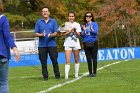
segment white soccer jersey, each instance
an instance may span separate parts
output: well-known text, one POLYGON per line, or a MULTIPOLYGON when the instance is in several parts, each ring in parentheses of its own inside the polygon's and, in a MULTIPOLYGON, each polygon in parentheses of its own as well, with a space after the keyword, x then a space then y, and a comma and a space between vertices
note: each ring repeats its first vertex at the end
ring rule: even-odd
MULTIPOLYGON (((73 31, 70 35, 65 37, 64 46, 73 47, 81 46, 80 45, 79 38, 78 38, 74 32, 73 31)), ((66 22, 65 25, 65 29, 68 29, 66 30, 70 29, 75 28, 77 32, 81 32, 81 28, 79 23, 75 22, 71 23, 70 22, 66 22)))

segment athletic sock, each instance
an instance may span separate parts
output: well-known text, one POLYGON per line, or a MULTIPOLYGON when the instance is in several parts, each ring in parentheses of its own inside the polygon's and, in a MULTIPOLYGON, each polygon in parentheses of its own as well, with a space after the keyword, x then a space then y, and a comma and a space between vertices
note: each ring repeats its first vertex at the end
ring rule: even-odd
POLYGON ((77 65, 75 62, 75 78, 78 78, 79 68, 79 64, 80 66, 79 62, 77 65))
POLYGON ((65 68, 65 79, 68 79, 69 69, 70 71, 70 65, 67 65, 66 63, 65 68))

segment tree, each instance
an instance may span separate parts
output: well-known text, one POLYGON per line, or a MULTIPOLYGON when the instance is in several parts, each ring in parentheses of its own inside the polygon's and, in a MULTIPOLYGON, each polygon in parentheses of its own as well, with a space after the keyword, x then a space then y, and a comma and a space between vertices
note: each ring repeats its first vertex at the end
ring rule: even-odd
MULTIPOLYGON (((78 21, 81 25, 83 21, 84 12, 90 11, 94 14, 95 20, 99 25, 99 47, 104 47, 102 48, 109 47, 116 47, 133 46, 140 45, 140 36, 139 38, 140 32, 140 5, 140 1, 138 0, 3 0, 5 4, 5 11, 8 12, 8 15, 10 19, 11 27, 16 30, 21 29, 23 21, 24 23, 24 28, 34 28, 34 25, 37 19, 39 19, 41 15, 41 7, 46 6, 50 7, 51 17, 52 17, 56 19, 58 24, 60 25, 64 23, 67 19, 67 15, 68 11, 73 10, 76 12, 76 21, 78 21)), ((63 46, 63 37, 59 36, 57 40, 60 50, 62 50, 63 46)))
MULTIPOLYGON (((137 34, 136 32, 136 28, 135 30, 137 22, 136 20, 138 19, 138 10, 139 6, 137 2, 134 0, 116 0, 114 1, 110 1, 105 4, 105 6, 97 10, 96 13, 97 13, 96 17, 99 21, 100 19, 102 23, 101 24, 100 22, 102 31, 106 32, 106 35, 105 36, 112 33, 115 33, 115 35, 112 40, 114 40, 116 45, 116 47, 124 46, 124 45, 128 44, 128 46, 135 46, 134 41, 136 42, 137 40, 138 39, 133 37, 137 34), (118 33, 122 33, 122 34, 124 38, 123 39, 119 37, 118 38, 118 33), (125 43, 127 44, 124 44, 125 43)), ((112 39, 107 39, 110 40, 112 39)))

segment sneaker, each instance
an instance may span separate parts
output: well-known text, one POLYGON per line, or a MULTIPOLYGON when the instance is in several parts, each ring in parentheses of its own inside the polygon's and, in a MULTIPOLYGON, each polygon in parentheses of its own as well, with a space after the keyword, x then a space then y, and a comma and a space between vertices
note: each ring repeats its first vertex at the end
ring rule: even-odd
POLYGON ((78 74, 75 74, 75 78, 78 78, 78 74))
POLYGON ((65 79, 68 79, 68 76, 65 76, 65 79))

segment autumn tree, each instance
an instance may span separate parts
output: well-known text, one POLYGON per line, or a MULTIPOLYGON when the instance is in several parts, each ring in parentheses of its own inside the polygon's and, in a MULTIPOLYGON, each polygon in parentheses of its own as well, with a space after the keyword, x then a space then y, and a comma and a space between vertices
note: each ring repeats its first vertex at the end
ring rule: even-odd
POLYGON ((103 41, 107 43, 102 46, 115 47, 119 47, 127 45, 128 46, 135 46, 138 41, 139 37, 137 37, 137 36, 139 32, 136 30, 138 21, 137 21, 139 17, 138 15, 139 7, 138 3, 134 0, 117 0, 113 1, 109 0, 110 1, 107 1, 105 5, 101 8, 96 11, 96 17, 99 21, 100 20, 101 34, 106 34, 101 37, 102 39, 103 37, 103 41), (109 41, 104 41, 104 40, 108 40, 109 41), (113 39, 108 39, 111 38, 113 39))
MULTIPOLYGON (((67 22, 67 17, 68 11, 72 10, 76 12, 76 21, 80 23, 81 25, 83 22, 83 17, 85 12, 90 11, 94 14, 95 20, 99 25, 99 47, 103 48, 108 47, 118 47, 131 46, 135 46, 140 45, 140 36, 139 38, 140 32, 140 1, 138 0, 3 0, 5 4, 5 9, 8 13, 8 17, 12 28, 19 29, 21 29, 22 25, 20 24, 24 22, 24 27, 25 29, 34 28, 34 25, 37 20, 41 17, 41 8, 44 6, 48 6, 50 9, 51 14, 50 16, 56 19, 58 24, 59 25, 63 24, 66 20, 67 22)), ((63 46, 63 42, 64 38, 60 35, 57 39, 59 51, 62 50, 63 46)))

